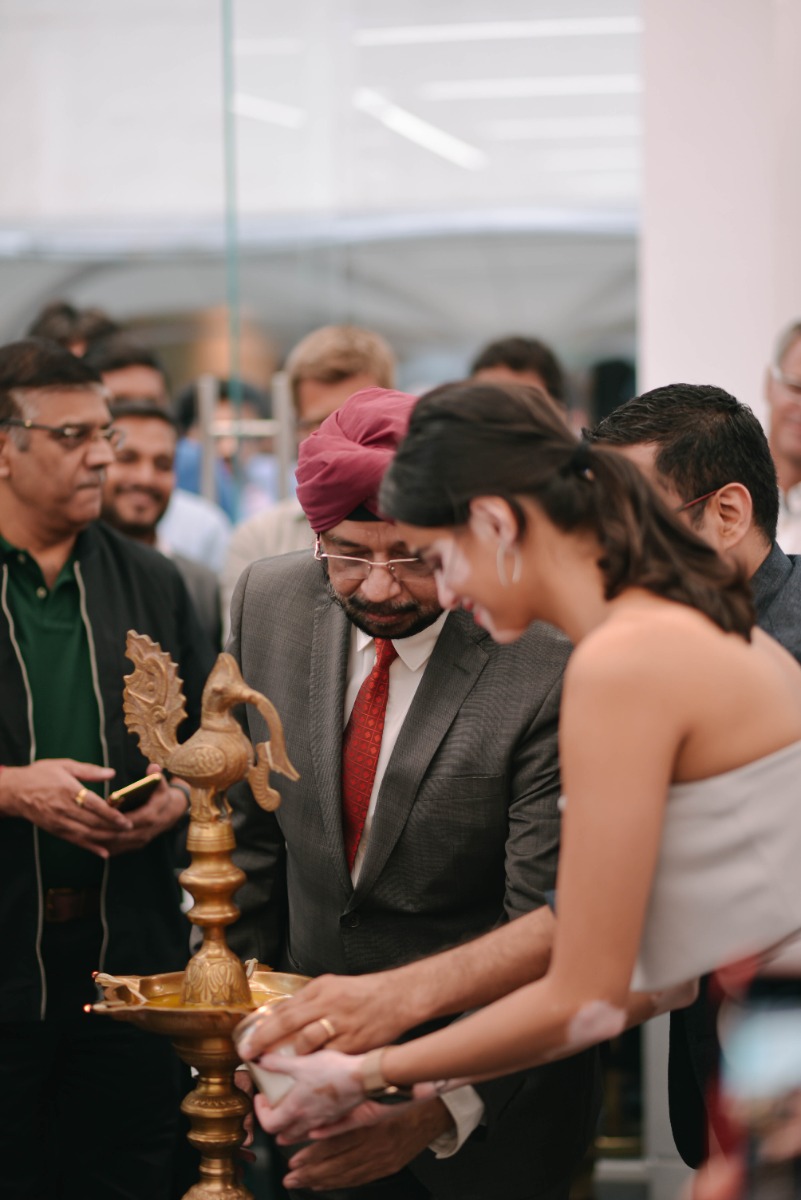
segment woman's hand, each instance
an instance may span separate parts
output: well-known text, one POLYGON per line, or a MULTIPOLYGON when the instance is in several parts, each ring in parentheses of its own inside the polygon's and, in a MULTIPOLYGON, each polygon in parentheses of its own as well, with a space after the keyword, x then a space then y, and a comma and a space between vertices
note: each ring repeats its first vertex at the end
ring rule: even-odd
POLYGON ((258 1060, 258 1065, 266 1070, 291 1076, 296 1083, 275 1107, 271 1107, 264 1096, 255 1097, 255 1110, 261 1125, 268 1132, 277 1135, 280 1144, 293 1144, 308 1138, 324 1138, 356 1128, 373 1125, 403 1111, 408 1105, 435 1095, 434 1085, 424 1084, 415 1088, 415 1099, 404 1104, 385 1105, 367 1099, 362 1076, 363 1055, 349 1056, 333 1050, 324 1050, 304 1057, 295 1057, 278 1053, 265 1055, 258 1060))
POLYGON ((350 1056, 329 1049, 303 1057, 297 1057, 279 1053, 262 1055, 257 1062, 258 1066, 269 1071, 290 1076, 295 1080, 294 1087, 272 1108, 264 1096, 257 1097, 256 1112, 260 1122, 267 1132, 280 1135, 278 1140, 283 1144, 291 1144, 305 1139, 311 1131, 339 1120, 367 1099, 360 1071, 364 1055, 350 1056))

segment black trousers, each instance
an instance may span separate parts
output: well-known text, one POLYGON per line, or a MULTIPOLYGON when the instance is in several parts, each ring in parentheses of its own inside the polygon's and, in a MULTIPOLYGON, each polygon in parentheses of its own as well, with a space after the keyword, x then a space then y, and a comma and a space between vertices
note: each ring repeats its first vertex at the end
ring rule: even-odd
POLYGON ((48 983, 48 1014, 45 1020, 0 1024, 0 1191, 5 1200, 83 1200, 92 1196, 107 1200, 169 1200, 180 1095, 180 1064, 168 1040, 105 1017, 84 1014, 81 1005, 96 998, 90 974, 98 962, 100 930, 95 918, 88 918, 45 928, 43 947, 48 983))

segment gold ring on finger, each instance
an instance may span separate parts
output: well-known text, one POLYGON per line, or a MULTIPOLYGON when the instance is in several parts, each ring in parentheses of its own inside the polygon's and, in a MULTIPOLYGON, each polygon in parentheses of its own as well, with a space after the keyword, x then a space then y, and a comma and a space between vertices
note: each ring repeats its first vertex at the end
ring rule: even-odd
POLYGON ((76 794, 74 798, 75 802, 78 806, 83 807, 86 799, 89 793, 86 787, 82 786, 76 794))
POLYGON ((325 1031, 327 1036, 327 1040, 333 1039, 336 1035, 336 1031, 333 1023, 328 1017, 318 1018, 318 1023, 322 1026, 325 1031))

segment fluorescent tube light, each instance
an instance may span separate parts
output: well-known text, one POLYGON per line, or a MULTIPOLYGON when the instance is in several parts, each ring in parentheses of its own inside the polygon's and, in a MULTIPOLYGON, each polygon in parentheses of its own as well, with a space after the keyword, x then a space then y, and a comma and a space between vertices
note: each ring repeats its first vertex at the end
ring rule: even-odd
POLYGON ((458 24, 420 25, 363 29, 354 32, 353 41, 358 46, 385 46, 414 45, 456 42, 587 36, 629 35, 642 33, 643 23, 639 17, 621 17, 544 19, 540 20, 477 22, 458 24))
POLYGON ((378 121, 390 130, 458 166, 470 170, 480 170, 487 166, 488 158, 483 152, 389 101, 380 93, 368 88, 360 88, 353 94, 353 104, 355 108, 378 121))
POLYGON ((486 99, 549 96, 592 95, 624 95, 640 93, 642 86, 640 78, 632 74, 621 75, 545 76, 514 78, 454 80, 435 81, 420 85, 419 94, 427 100, 486 99))

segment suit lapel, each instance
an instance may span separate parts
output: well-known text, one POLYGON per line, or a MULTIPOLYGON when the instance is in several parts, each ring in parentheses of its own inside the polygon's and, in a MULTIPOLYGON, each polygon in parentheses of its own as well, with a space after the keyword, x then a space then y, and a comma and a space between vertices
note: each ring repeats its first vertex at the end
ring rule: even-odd
POLYGON ((309 737, 320 806, 329 849, 341 884, 347 893, 351 892, 352 884, 345 857, 341 812, 341 761, 342 729, 350 631, 350 624, 339 606, 326 596, 316 607, 314 615, 309 686, 309 737))
POLYGON ((381 873, 405 825, 431 761, 462 705, 485 667, 488 656, 481 643, 488 637, 466 614, 454 613, 446 621, 427 666, 390 758, 379 794, 364 862, 354 893, 354 903, 368 891, 381 873))

